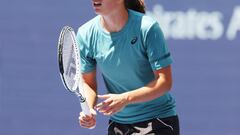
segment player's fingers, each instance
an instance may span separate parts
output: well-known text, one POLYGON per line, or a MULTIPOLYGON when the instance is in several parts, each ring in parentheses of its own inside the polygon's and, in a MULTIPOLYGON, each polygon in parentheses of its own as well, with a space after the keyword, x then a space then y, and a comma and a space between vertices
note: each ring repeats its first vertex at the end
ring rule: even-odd
POLYGON ((95 127, 96 123, 96 118, 95 117, 91 117, 93 118, 91 119, 86 120, 79 116, 79 125, 82 127, 91 129, 91 128, 95 127))
POLYGON ((79 120, 83 120, 88 121, 93 117, 91 116, 86 115, 82 112, 81 111, 79 118, 79 120))
POLYGON ((101 113, 105 113, 112 110, 113 109, 109 106, 104 106, 106 107, 99 108, 98 112, 99 111, 101 113))
POLYGON ((99 111, 101 109, 103 109, 113 102, 112 100, 108 99, 100 103, 95 106, 95 109, 99 111))
POLYGON ((98 95, 97 97, 101 99, 106 99, 110 97, 110 94, 106 94, 104 95, 98 95))
POLYGON ((103 114, 109 116, 114 114, 120 111, 122 109, 118 106, 114 106, 110 107, 110 109, 105 111, 103 114))
POLYGON ((80 123, 80 126, 85 128, 89 128, 95 125, 94 123, 80 123))
POLYGON ((85 119, 84 119, 81 117, 79 117, 79 123, 87 123, 89 121, 85 119))
POLYGON ((90 109, 90 113, 94 116, 98 115, 97 114, 97 113, 94 109, 90 109))
POLYGON ((111 98, 109 98, 105 100, 102 102, 108 105, 112 103, 113 101, 113 99, 111 98))
POLYGON ((80 112, 79 116, 80 114, 80 117, 86 117, 86 116, 84 112, 80 112))
POLYGON ((80 120, 79 122, 80 126, 82 126, 87 127, 87 126, 91 127, 91 126, 96 124, 96 121, 94 120, 88 121, 80 120))
POLYGON ((110 100, 106 100, 102 102, 101 102, 94 107, 96 108, 100 108, 109 104, 110 104, 110 100))
POLYGON ((114 114, 115 112, 116 111, 112 110, 110 111, 109 111, 105 113, 102 114, 108 116, 109 116, 114 114))
POLYGON ((109 107, 104 110, 103 113, 108 113, 113 111, 113 108, 109 106, 109 107))
POLYGON ((92 119, 95 119, 96 113, 96 111, 92 109, 91 111, 90 109, 91 115, 86 115, 82 112, 80 112, 79 119, 79 120, 83 120, 88 121, 92 119))
POLYGON ((96 124, 96 120, 94 119, 93 119, 89 121, 80 120, 79 124, 80 122, 80 126, 87 128, 89 128, 95 125, 96 124))
POLYGON ((107 108, 106 108, 99 110, 99 112, 105 114, 103 113, 108 113, 112 111, 114 109, 109 107, 107 108))
POLYGON ((108 113, 114 110, 113 109, 115 109, 115 110, 118 109, 117 106, 118 105, 113 102, 112 101, 109 105, 104 108, 103 108, 98 111, 104 113, 108 113))
POLYGON ((78 121, 83 124, 88 124, 95 123, 97 121, 95 119, 91 119, 87 121, 82 119, 78 121))
POLYGON ((90 128, 94 127, 96 123, 91 123, 93 124, 83 124, 79 126, 81 126, 85 128, 90 128))

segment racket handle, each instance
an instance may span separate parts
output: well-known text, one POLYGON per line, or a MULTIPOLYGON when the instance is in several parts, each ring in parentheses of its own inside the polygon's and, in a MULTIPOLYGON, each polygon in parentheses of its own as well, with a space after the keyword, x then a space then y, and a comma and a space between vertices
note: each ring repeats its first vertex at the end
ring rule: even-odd
MULTIPOLYGON (((88 116, 92 115, 90 111, 90 109, 87 103, 88 102, 82 102, 84 103, 80 103, 82 110, 85 115, 90 115, 88 116)), ((88 129, 94 129, 96 125, 93 126, 88 129)))
POLYGON ((82 110, 85 115, 91 115, 89 107, 87 104, 87 102, 82 102, 84 103, 80 103, 82 110))

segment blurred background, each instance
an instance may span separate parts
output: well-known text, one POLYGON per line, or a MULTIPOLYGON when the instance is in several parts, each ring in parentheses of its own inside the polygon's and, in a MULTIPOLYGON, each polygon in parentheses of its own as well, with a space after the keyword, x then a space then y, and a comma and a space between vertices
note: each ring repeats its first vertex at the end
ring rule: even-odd
MULTIPOLYGON (((71 25, 75 30, 87 21, 95 16, 90 0, 70 0, 66 1, 48 0, 1 0, 0 5, 0 135, 87 135, 105 135, 107 132, 107 121, 108 117, 98 114, 97 121, 98 119, 97 127, 93 130, 84 129, 78 126, 78 114, 80 110, 78 100, 74 95, 67 92, 63 86, 58 72, 57 53, 57 43, 60 30, 65 25, 71 25)), ((147 14, 156 18, 159 22, 164 32, 171 52, 174 60, 172 67, 173 72, 174 84, 171 92, 177 100, 177 110, 179 115, 181 127, 181 135, 238 135, 240 131, 240 95, 240 0, 234 0, 223 1, 215 0, 203 0, 199 1, 185 0, 145 0, 147 9, 147 14)), ((106 93, 101 77, 101 74, 98 72, 98 82, 100 94, 106 93)))

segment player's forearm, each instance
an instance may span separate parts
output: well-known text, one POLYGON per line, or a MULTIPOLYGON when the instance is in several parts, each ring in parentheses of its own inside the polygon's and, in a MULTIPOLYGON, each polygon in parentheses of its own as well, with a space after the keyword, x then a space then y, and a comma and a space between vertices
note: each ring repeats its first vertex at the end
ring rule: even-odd
POLYGON ((98 85, 94 84, 90 86, 86 83, 82 84, 84 85, 85 94, 87 102, 90 108, 94 108, 95 104, 96 106, 97 100, 97 86, 98 85))
POLYGON ((86 73, 83 73, 82 76, 84 81, 83 84, 85 92, 85 96, 86 96, 89 107, 92 108, 94 107, 97 101, 97 87, 96 74, 96 70, 94 70, 94 71, 86 73))
POLYGON ((159 97, 163 95, 170 90, 172 85, 172 81, 171 78, 167 78, 162 76, 160 76, 145 86, 135 90, 128 92, 124 93, 127 99, 129 104, 133 103, 137 103, 149 101, 159 97))

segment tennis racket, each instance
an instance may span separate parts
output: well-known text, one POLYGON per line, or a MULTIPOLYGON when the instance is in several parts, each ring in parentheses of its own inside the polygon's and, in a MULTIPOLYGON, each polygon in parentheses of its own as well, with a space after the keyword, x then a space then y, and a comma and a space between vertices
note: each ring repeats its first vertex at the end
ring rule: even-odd
POLYGON ((84 95, 83 81, 81 71, 80 73, 81 68, 80 55, 79 47, 76 41, 76 37, 73 28, 72 28, 68 26, 64 26, 61 31, 58 44, 58 58, 60 73, 61 78, 64 85, 67 90, 76 94, 80 101, 81 107, 83 112, 87 115, 91 115, 86 99, 84 95))

